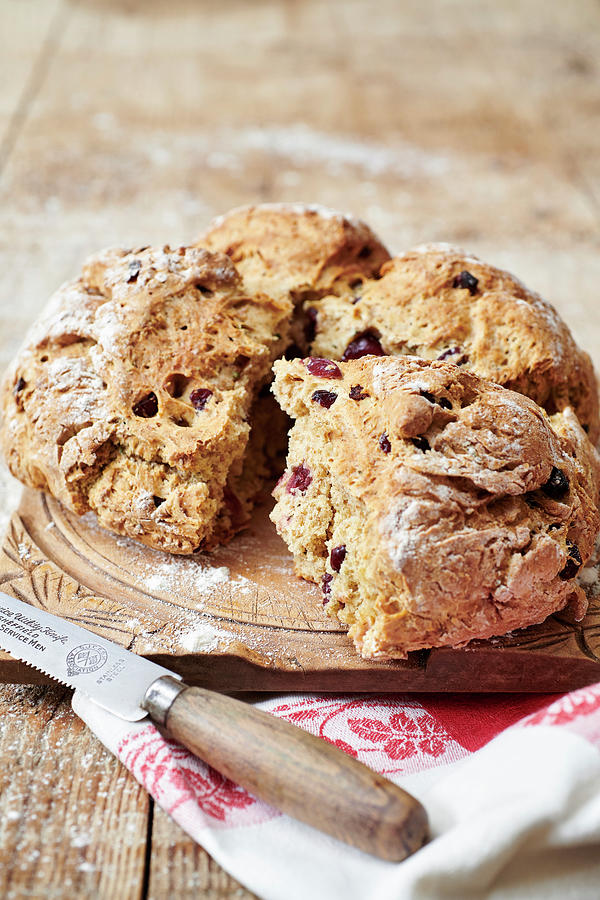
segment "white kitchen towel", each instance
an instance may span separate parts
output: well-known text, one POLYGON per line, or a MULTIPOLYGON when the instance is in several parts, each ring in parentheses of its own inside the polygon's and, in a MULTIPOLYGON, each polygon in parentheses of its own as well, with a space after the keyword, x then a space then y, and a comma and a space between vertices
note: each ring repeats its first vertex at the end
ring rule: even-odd
POLYGON ((257 705, 331 742, 407 789, 424 803, 430 819, 432 840, 403 863, 389 863, 370 857, 275 811, 201 762, 174 741, 165 740, 150 722, 125 723, 76 692, 72 707, 102 741, 122 761, 165 811, 233 876, 265 900, 433 900, 483 898, 599 899, 600 895, 600 683, 556 698, 517 695, 396 697, 295 695, 267 699, 257 705))

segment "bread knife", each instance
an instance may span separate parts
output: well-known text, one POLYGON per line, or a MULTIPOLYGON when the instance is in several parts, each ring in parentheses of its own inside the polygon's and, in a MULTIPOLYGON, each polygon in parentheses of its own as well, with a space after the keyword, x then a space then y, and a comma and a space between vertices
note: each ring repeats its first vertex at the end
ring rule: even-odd
POLYGON ((424 807, 414 797, 334 746, 281 719, 234 698, 184 683, 178 675, 68 620, 63 619, 0 591, 0 647, 20 660, 92 699, 96 704, 126 721, 138 721, 147 717, 201 759, 263 801, 321 831, 373 855, 391 861, 401 861, 421 847, 427 838, 428 821, 424 807))

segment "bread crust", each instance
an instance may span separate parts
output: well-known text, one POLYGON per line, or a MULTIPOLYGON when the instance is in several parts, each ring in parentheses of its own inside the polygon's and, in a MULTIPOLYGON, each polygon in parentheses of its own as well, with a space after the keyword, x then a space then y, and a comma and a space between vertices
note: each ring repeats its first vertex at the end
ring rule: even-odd
POLYGON ((241 207, 215 220, 199 240, 199 244, 228 255, 235 264, 249 286, 275 296, 285 296, 297 303, 343 289, 357 279, 377 274, 384 263, 390 259, 390 254, 369 227, 360 220, 322 206, 296 203, 274 203, 241 207))
POLYGON ((358 273, 375 273, 389 255, 365 224, 324 208, 269 204, 236 210, 212 225, 202 242, 207 246, 104 251, 85 262, 81 277, 60 287, 5 379, 2 390, 3 425, 1 439, 10 470, 25 484, 50 492, 78 514, 95 511, 102 526, 172 553, 189 553, 225 542, 248 521, 257 493, 278 468, 288 422, 271 399, 257 396, 271 378, 270 364, 293 344, 304 343, 303 327, 293 313, 306 296, 323 296, 358 273), (191 396, 200 390, 209 398, 196 409, 191 396))

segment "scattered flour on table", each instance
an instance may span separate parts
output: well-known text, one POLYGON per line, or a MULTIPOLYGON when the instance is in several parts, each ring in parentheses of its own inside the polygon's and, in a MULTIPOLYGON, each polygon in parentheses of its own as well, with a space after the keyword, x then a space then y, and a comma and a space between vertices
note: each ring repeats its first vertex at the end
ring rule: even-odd
POLYGON ((96 866, 88 861, 83 861, 78 865, 78 869, 80 872, 91 873, 96 871, 96 866))
POLYGON ((86 831, 79 831, 75 826, 71 826, 69 836, 71 846, 78 848, 84 847, 89 845, 92 839, 92 835, 86 831))
POLYGON ((265 154, 303 169, 319 166, 333 177, 340 176, 348 170, 358 170, 365 176, 375 178, 383 176, 410 177, 418 176, 443 177, 460 162, 454 156, 426 151, 420 146, 403 141, 384 142, 349 137, 345 134, 317 130, 302 122, 296 122, 285 126, 271 125, 243 128, 223 128, 205 135, 199 133, 174 135, 155 136, 153 142, 144 144, 142 151, 154 165, 162 165, 182 154, 193 152, 209 168, 239 172, 247 168, 249 157, 265 154))

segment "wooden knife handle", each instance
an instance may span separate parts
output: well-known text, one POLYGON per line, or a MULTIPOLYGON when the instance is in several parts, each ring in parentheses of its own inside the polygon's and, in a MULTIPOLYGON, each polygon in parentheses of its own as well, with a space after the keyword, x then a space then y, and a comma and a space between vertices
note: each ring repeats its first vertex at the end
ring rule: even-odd
POLYGON ((422 805, 408 793, 325 741, 311 735, 299 728, 241 701, 197 687, 186 687, 179 682, 163 722, 168 732, 201 759, 257 797, 289 815, 364 851, 387 860, 400 861, 421 847, 427 838, 427 815, 422 805))

